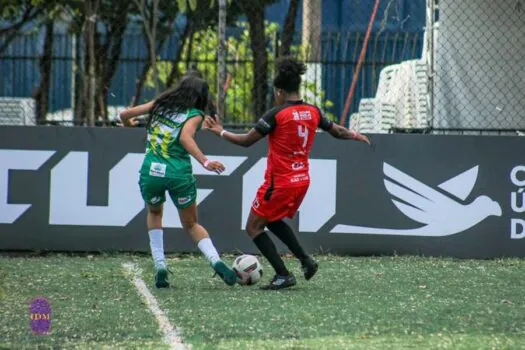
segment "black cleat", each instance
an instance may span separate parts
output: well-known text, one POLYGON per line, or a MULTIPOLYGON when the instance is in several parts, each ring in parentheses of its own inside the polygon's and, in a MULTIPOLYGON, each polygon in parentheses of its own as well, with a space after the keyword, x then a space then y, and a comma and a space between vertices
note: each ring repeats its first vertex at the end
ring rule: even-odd
POLYGON ((303 272, 306 280, 310 280, 316 273, 318 270, 318 265, 312 257, 308 257, 308 258, 301 262, 303 272))
POLYGON ((275 275, 271 281, 270 280, 269 284, 261 287, 262 290, 278 290, 283 289, 297 285, 296 284, 296 280, 294 275, 292 274, 288 274, 290 275, 284 276, 275 275))

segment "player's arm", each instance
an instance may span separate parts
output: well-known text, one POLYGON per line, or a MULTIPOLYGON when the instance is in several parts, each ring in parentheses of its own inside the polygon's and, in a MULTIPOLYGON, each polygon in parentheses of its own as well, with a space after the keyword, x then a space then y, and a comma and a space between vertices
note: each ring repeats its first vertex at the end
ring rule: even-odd
POLYGON ((256 126, 246 133, 240 134, 227 131, 221 125, 216 118, 207 117, 206 121, 209 130, 225 139, 231 143, 244 147, 248 147, 254 144, 263 138, 272 131, 276 124, 275 117, 275 113, 270 109, 259 121, 256 126))
POLYGON ((155 101, 150 101, 150 102, 140 105, 121 111, 119 116, 124 126, 134 126, 138 123, 135 118, 139 116, 144 115, 149 113, 153 107, 155 101))
POLYGON ((180 144, 185 148, 188 153, 192 156, 209 171, 213 171, 219 174, 225 170, 224 164, 216 161, 209 161, 200 149, 197 144, 194 138, 197 131, 199 125, 204 118, 201 116, 190 118, 185 124, 182 129, 179 140, 180 144))
POLYGON ((252 127, 247 133, 239 134, 227 131, 223 129, 218 133, 215 133, 220 136, 229 142, 243 147, 249 147, 264 137, 264 136, 260 134, 252 127))
POLYGON ((363 142, 372 145, 368 137, 357 132, 344 127, 334 123, 322 115, 321 116, 319 126, 321 129, 329 133, 333 137, 338 139, 347 140, 354 140, 363 142))

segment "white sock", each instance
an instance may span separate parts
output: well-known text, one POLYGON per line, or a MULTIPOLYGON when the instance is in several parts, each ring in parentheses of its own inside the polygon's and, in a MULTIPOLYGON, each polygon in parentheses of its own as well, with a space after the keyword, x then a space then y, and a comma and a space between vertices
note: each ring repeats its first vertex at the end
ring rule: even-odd
POLYGON ((217 261, 221 261, 219 255, 210 238, 204 238, 198 242, 198 247, 212 265, 216 263, 217 261))
POLYGON ((165 266, 165 260, 163 244, 163 229, 153 229, 149 231, 150 245, 152 256, 156 267, 165 266))

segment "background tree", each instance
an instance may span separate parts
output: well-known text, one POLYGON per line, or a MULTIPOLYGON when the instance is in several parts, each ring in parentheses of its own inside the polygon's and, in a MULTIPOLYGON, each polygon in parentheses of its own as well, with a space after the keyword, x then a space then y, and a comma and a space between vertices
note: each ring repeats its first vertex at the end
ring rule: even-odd
POLYGON ((51 85, 52 66, 53 58, 53 53, 55 22, 63 16, 66 2, 59 0, 47 1, 40 16, 34 20, 35 29, 39 29, 43 28, 44 36, 42 51, 39 60, 39 65, 40 79, 39 84, 34 94, 36 105, 36 120, 37 124, 45 124, 47 115, 49 108, 49 100, 51 85))
POLYGON ((132 9, 132 3, 128 0, 102 0, 100 4, 100 14, 97 23, 97 27, 101 28, 101 31, 97 30, 95 37, 96 65, 96 74, 97 78, 96 91, 95 113, 102 118, 104 124, 108 124, 108 101, 109 87, 119 65, 124 36, 129 22, 130 13, 132 9))
POLYGON ((85 92, 85 99, 86 103, 85 106, 87 122, 87 126, 95 126, 96 119, 95 110, 96 78, 96 63, 95 40, 97 17, 99 6, 99 0, 85 0, 84 5, 85 16, 84 27, 84 33, 87 55, 87 78, 88 76, 85 92))
MULTIPOLYGON (((231 78, 226 100, 226 115, 228 123, 237 124, 251 124, 257 117, 249 104, 253 99, 253 92, 252 85, 255 73, 250 42, 250 32, 247 23, 237 23, 238 34, 228 36, 228 47, 226 61, 231 62, 228 66, 228 74, 231 78)), ((182 51, 182 57, 178 64, 178 70, 183 72, 187 69, 186 62, 190 52, 192 56, 190 61, 203 75, 205 79, 209 82, 211 91, 217 91, 217 64, 216 49, 218 45, 218 37, 216 29, 213 27, 195 32, 193 42, 188 41, 182 51), (187 47, 193 45, 191 49, 187 47)), ((325 92, 319 89, 318 84, 305 78, 302 88, 305 101, 318 103, 328 117, 335 121, 335 116, 331 112, 334 103, 325 99, 325 92)), ((268 75, 273 76, 276 44, 275 39, 280 31, 277 23, 265 22, 265 36, 270 39, 266 49, 268 60, 268 75)), ((159 81, 164 84, 174 69, 172 61, 159 62, 159 81)), ((292 45, 289 53, 303 60, 305 51, 301 45, 292 45)), ((146 81, 146 86, 154 86, 151 78, 146 81)))
POLYGON ((0 22, 3 22, 0 26, 0 37, 1 41, 0 50, 0 55, 1 57, 13 40, 20 34, 23 27, 28 24, 37 19, 44 14, 49 3, 44 0, 0 0, 0 22))
POLYGON ((277 0, 257 0, 255 1, 244 1, 238 2, 246 16, 249 26, 250 40, 250 44, 253 57, 253 65, 254 72, 252 92, 254 114, 255 118, 262 115, 267 108, 268 94, 268 59, 266 47, 265 24, 265 10, 266 6, 275 3, 277 0))
POLYGON ((50 17, 45 22, 44 29, 45 27, 45 35, 42 54, 39 60, 40 80, 39 85, 35 93, 34 97, 36 101, 36 120, 37 124, 44 124, 48 110, 50 88, 52 65, 52 59, 54 35, 54 18, 50 17))
POLYGON ((294 36, 295 32, 295 25, 297 20, 297 16, 299 7, 299 0, 290 0, 290 1, 286 17, 284 22, 283 29, 281 33, 281 43, 279 49, 279 56, 285 56, 290 54, 290 49, 293 43, 294 36))
MULTIPOLYGON (((143 70, 144 71, 148 72, 150 66, 153 69, 154 85, 155 94, 159 92, 159 87, 157 77, 157 69, 156 65, 157 55, 157 24, 159 21, 160 14, 159 9, 159 4, 160 0, 133 0, 134 3, 138 11, 142 24, 148 50, 148 56, 149 60, 147 64, 149 67, 143 70)), ((137 86, 135 98, 132 104, 137 104, 140 97, 140 91, 142 90, 142 86, 137 86)), ((140 81, 136 84, 140 84, 140 81)))

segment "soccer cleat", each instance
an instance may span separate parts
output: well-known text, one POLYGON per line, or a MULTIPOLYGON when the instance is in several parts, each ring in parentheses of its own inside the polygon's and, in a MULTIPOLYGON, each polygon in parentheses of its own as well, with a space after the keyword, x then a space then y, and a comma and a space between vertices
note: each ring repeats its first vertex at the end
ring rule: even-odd
POLYGON ((294 275, 292 274, 288 274, 290 275, 284 276, 275 275, 271 281, 266 285, 261 287, 262 290, 278 290, 291 287, 296 285, 296 280, 294 275))
POLYGON ((234 271, 227 266, 223 261, 219 260, 214 264, 212 266, 216 273, 227 285, 232 286, 237 282, 237 277, 234 271))
POLYGON ((301 262, 302 268, 303 273, 306 280, 310 280, 316 273, 318 270, 318 265, 312 257, 308 257, 308 258, 301 262))
POLYGON ((168 272, 172 273, 171 272, 166 266, 161 266, 157 268, 155 278, 155 284, 157 288, 167 288, 170 286, 168 280, 168 272))

